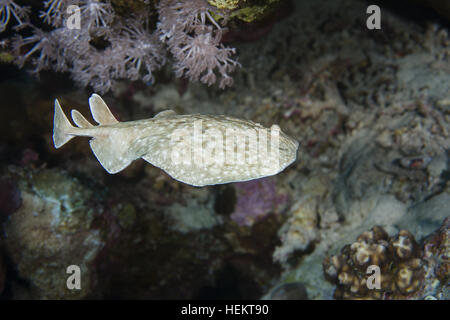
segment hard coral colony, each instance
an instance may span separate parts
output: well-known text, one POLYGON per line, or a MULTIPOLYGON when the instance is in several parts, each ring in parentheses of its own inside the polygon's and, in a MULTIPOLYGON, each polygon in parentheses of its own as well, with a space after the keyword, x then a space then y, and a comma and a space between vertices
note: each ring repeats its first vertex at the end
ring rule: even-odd
POLYGON ((363 232, 353 244, 344 246, 340 254, 324 258, 323 265, 325 279, 337 285, 334 294, 334 298, 339 299, 416 299, 426 297, 431 293, 436 292, 439 287, 445 288, 448 282, 448 257, 444 257, 449 251, 448 242, 449 224, 450 218, 447 218, 439 230, 426 240, 422 248, 409 231, 401 229, 396 236, 390 237, 383 228, 376 226, 369 231, 363 232), (379 266, 381 273, 380 288, 369 289, 366 270, 371 265, 379 266), (440 271, 447 268, 444 272, 440 271))
POLYGON ((88 0, 49 0, 43 2, 43 9, 40 13, 42 28, 32 25, 28 7, 22 7, 11 0, 0 0, 0 32, 5 31, 9 23, 15 20, 18 24, 14 28, 17 32, 30 31, 27 36, 17 35, 10 40, 17 64, 22 67, 28 62, 34 67, 33 72, 37 74, 43 69, 52 69, 59 72, 68 72, 76 82, 83 86, 91 86, 95 91, 103 93, 109 90, 118 79, 141 80, 147 83, 155 82, 153 72, 161 68, 167 61, 166 51, 170 52, 174 61, 174 71, 177 77, 184 77, 211 85, 218 81, 220 89, 232 85, 233 81, 229 74, 240 64, 231 58, 236 49, 225 47, 221 42, 223 28, 213 17, 212 12, 218 18, 227 14, 224 10, 219 11, 205 0, 159 0, 156 10, 160 19, 156 24, 149 18, 152 12, 150 5, 145 5, 145 9, 123 16, 117 13, 112 1, 88 0))

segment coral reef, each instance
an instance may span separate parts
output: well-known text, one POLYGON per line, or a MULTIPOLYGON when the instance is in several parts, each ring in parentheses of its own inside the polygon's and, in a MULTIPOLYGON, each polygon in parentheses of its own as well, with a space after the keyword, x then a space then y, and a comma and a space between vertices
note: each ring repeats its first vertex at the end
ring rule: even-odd
POLYGON ((236 196, 236 204, 233 212, 231 215, 231 219, 241 226, 251 226, 258 220, 263 218, 270 213, 275 213, 279 210, 282 210, 282 206, 286 203, 287 199, 286 195, 277 193, 275 181, 271 178, 263 178, 257 180, 237 183, 235 184, 236 196))
POLYGON ((209 3, 214 6, 220 9, 236 9, 241 4, 246 1, 236 0, 208 0, 209 3))
POLYGON ((246 1, 243 6, 236 10, 230 13, 230 17, 235 17, 240 20, 246 22, 246 23, 257 22, 262 20, 272 13, 278 9, 280 4, 283 0, 268 0, 264 1, 246 1))
POLYGON ((423 239, 436 230, 437 227, 445 218, 450 216, 450 208, 448 204, 450 203, 450 193, 443 193, 435 196, 410 208, 406 214, 400 218, 397 222, 398 227, 409 230, 419 239, 423 239))
POLYGON ((293 256, 294 252, 299 251, 305 251, 319 238, 318 223, 319 218, 317 206, 318 206, 317 200, 310 196, 305 196, 292 206, 290 216, 279 232, 282 245, 276 248, 273 255, 273 259, 284 265, 288 262, 286 261, 293 256))
POLYGON ((191 80, 195 81, 199 80, 209 85, 216 82, 216 77, 215 69, 222 76, 218 87, 223 88, 232 85, 233 79, 227 74, 233 71, 239 64, 235 61, 231 59, 231 55, 235 53, 235 49, 224 47, 220 42, 222 35, 222 29, 209 12, 212 8, 203 0, 184 1, 162 0, 159 6, 159 12, 160 20, 158 23, 159 36, 162 41, 166 43, 169 49, 176 61, 174 65, 175 73, 178 77, 185 76, 191 80), (212 25, 206 26, 205 21, 209 21, 212 25))
POLYGON ((450 216, 444 220, 444 221, 439 229, 427 238, 423 246, 424 253, 423 258, 426 262, 425 267, 425 285, 423 290, 425 298, 431 297, 435 299, 447 300, 450 299, 450 294, 449 290, 450 286, 450 216))
POLYGON ((20 179, 19 183, 22 203, 19 209, 11 214, 4 228, 5 235, 4 246, 13 263, 17 266, 19 276, 29 282, 30 290, 22 295, 25 289, 15 288, 16 298, 50 299, 78 299, 88 296, 96 287, 96 273, 94 269, 93 262, 103 245, 99 230, 91 229, 95 213, 87 204, 92 194, 78 182, 53 170, 45 170, 32 173, 19 170, 11 175, 20 179), (66 269, 72 265, 80 266, 81 273, 81 290, 69 290, 66 284, 67 278, 66 269))
MULTIPOLYGON (((17 204, 7 211, 6 221, 2 227, 6 235, 3 242, 5 254, 11 263, 12 272, 8 273, 5 294, 6 298, 53 299, 131 298, 174 298, 249 297, 258 298, 278 269, 266 270, 265 263, 272 263, 264 253, 273 249, 273 236, 266 238, 267 234, 275 235, 278 223, 266 218, 263 224, 256 222, 254 226, 254 234, 239 234, 230 218, 213 212, 214 199, 207 188, 195 188, 180 184, 148 168, 146 179, 125 176, 117 178, 122 182, 108 186, 108 180, 93 181, 92 176, 82 175, 79 167, 72 167, 78 178, 57 169, 33 168, 32 162, 26 162, 23 169, 12 165, 1 172, 1 179, 12 191, 0 195, 8 202, 18 198, 17 204), (67 275, 66 268, 70 265, 79 265, 81 269, 81 290, 68 290, 66 286, 67 275)), ((0 280, 6 275, 2 270, 0 280)))
POLYGON ((170 222, 170 228, 182 233, 195 232, 204 229, 209 229, 222 224, 223 220, 221 216, 215 214, 210 197, 206 192, 199 191, 190 196, 187 197, 185 205, 176 203, 168 209, 166 213, 167 217, 170 222))
POLYGON ((335 299, 401 299, 408 298, 421 288, 424 277, 423 263, 421 259, 422 252, 411 233, 405 230, 401 230, 396 237, 391 237, 381 228, 376 226, 369 231, 362 233, 353 244, 346 246, 341 250, 341 254, 326 258, 323 263, 323 267, 326 278, 337 285, 334 295, 335 299), (369 288, 367 281, 367 268, 371 265, 379 266, 381 278, 380 282, 381 288, 369 288))
POLYGON ((147 83, 155 82, 153 72, 166 63, 166 56, 163 45, 164 42, 175 59, 174 69, 177 77, 185 76, 194 81, 199 80, 210 85, 216 82, 217 74, 221 76, 219 87, 223 88, 232 85, 233 81, 229 74, 240 64, 230 58, 236 51, 221 44, 222 29, 209 12, 217 10, 205 0, 185 1, 161 0, 157 7, 159 18, 156 29, 150 26, 156 24, 149 21, 153 7, 142 2, 135 8, 131 5, 131 13, 121 16, 116 13, 114 7, 121 8, 120 4, 108 1, 90 0, 67 1, 63 0, 50 0, 44 2, 44 9, 40 15, 42 22, 53 28, 49 32, 32 24, 26 10, 12 1, 1 1, 2 20, 0 24, 1 31, 5 30, 12 17, 20 24, 15 29, 30 29, 31 35, 23 36, 19 34, 11 40, 11 45, 17 57, 18 66, 23 66, 30 60, 36 74, 45 69, 69 72, 74 80, 83 86, 90 86, 96 91, 102 93, 108 91, 118 79, 141 80, 147 83))
POLYGON ((110 89, 116 79, 124 78, 134 80, 140 79, 146 82, 153 82, 153 71, 159 68, 165 61, 164 52, 156 34, 149 33, 148 20, 145 12, 133 18, 127 18, 115 19, 114 9, 109 2, 101 2, 96 0, 76 1, 57 0, 44 2, 45 9, 40 16, 45 23, 53 27, 51 31, 45 31, 29 23, 24 26, 30 28, 33 34, 26 36, 18 35, 11 41, 19 66, 24 66, 26 62, 30 60, 36 74, 45 69, 52 69, 56 71, 70 72, 74 80, 84 86, 90 85, 95 91, 104 92, 110 89), (69 22, 72 15, 80 14, 78 25, 70 26, 69 22))
MULTIPOLYGON (((64 202, 77 202, 75 197, 49 197, 32 177, 41 172, 53 172, 50 181, 71 181, 90 194, 75 212, 94 212, 90 227, 73 222, 67 225, 89 236, 98 234, 100 242, 92 262, 86 264, 88 273, 95 281, 87 296, 83 291, 77 298, 135 298, 172 299, 199 298, 332 299, 336 291, 341 297, 366 298, 449 299, 448 256, 448 218, 450 214, 449 154, 450 58, 448 28, 428 16, 416 21, 405 12, 383 8, 382 31, 369 31, 365 26, 367 2, 356 0, 316 1, 293 1, 294 10, 280 23, 263 22, 265 28, 247 29, 250 25, 231 17, 215 6, 204 16, 206 29, 201 28, 201 11, 197 17, 198 29, 187 34, 193 36, 210 32, 213 40, 222 32, 221 42, 239 39, 233 44, 244 68, 233 74, 234 90, 220 90, 182 80, 172 81, 163 73, 152 73, 158 80, 150 87, 141 82, 113 81, 110 94, 104 97, 115 116, 122 120, 145 118, 169 108, 185 114, 224 114, 257 121, 268 127, 277 122, 301 143, 297 160, 289 169, 263 184, 231 184, 195 189, 175 181, 166 174, 139 160, 119 175, 112 176, 100 170, 85 141, 75 141, 71 148, 54 150, 51 139, 52 103, 56 95, 66 105, 88 112, 84 103, 91 93, 76 87, 61 74, 41 72, 41 81, 31 81, 26 73, 9 65, 2 64, 0 91, 2 106, 0 156, 1 163, 0 194, 1 229, 17 242, 2 238, 2 258, 8 269, 2 298, 43 298, 47 289, 53 297, 70 297, 44 284, 37 269, 58 285, 68 276, 62 266, 85 251, 78 237, 65 256, 56 254, 47 259, 43 235, 49 236, 51 249, 56 236, 63 249, 71 235, 60 225, 53 226, 43 217, 50 217, 49 212, 65 212, 64 202), (386 274, 384 291, 366 291, 361 282, 367 276, 364 259, 379 261, 386 274), (47 208, 35 218, 31 213, 30 199, 47 208), (331 282, 326 280, 322 264, 326 256, 337 256, 327 262, 331 282), (40 233, 30 233, 32 216, 40 233), (280 206, 272 208, 280 194, 284 197, 280 206), (411 245, 415 248, 411 258, 404 257, 411 245), (27 174, 12 174, 10 170, 21 172, 24 167, 27 174), (333 270, 340 270, 343 285, 333 270), (32 244, 44 242, 34 251, 32 244)), ((118 23, 147 7, 141 0, 127 1, 110 0, 118 23)), ((151 1, 148 34, 158 34, 157 1, 151 1)), ((109 45, 96 36, 91 45, 102 53, 109 45)), ((5 36, 12 33, 17 20, 11 15, 5 36)), ((177 27, 185 40, 187 30, 180 23, 177 27)), ((246 1, 229 15, 257 1, 246 1)), ((20 29, 26 39, 32 29, 20 29)), ((171 39, 161 44, 163 55, 171 39)), ((213 70, 219 83, 221 78, 217 66, 213 70)), ((22 47, 22 55, 33 48, 22 47)), ((40 58, 37 50, 30 58, 40 58)), ((35 17, 36 27, 43 27, 35 17)), ((205 68, 199 79, 209 71, 205 68)), ((3 44, 1 50, 10 53, 3 44)))
POLYGON ((431 297, 445 299, 448 289, 450 272, 448 256, 450 252, 449 234, 450 230, 449 226, 450 218, 447 218, 439 229, 426 240, 422 248, 416 241, 414 237, 409 231, 401 230, 396 236, 390 237, 383 228, 376 226, 369 231, 362 233, 354 243, 343 247, 340 254, 324 258, 323 267, 326 279, 337 285, 333 296, 337 299, 418 299, 431 297), (380 288, 370 288, 368 284, 368 268, 371 264, 380 268, 380 288))
POLYGON ((27 7, 23 7, 17 4, 12 0, 2 0, 0 3, 0 17, 1 15, 0 24, 0 32, 3 32, 6 28, 9 22, 14 19, 18 24, 19 27, 23 25, 27 18, 27 13, 28 9, 27 7))
POLYGON ((208 3, 220 9, 229 11, 228 15, 230 19, 236 18, 247 23, 254 22, 258 22, 262 20, 275 11, 279 6, 282 0, 268 0, 258 1, 250 0, 252 1, 244 0, 208 0, 208 3))

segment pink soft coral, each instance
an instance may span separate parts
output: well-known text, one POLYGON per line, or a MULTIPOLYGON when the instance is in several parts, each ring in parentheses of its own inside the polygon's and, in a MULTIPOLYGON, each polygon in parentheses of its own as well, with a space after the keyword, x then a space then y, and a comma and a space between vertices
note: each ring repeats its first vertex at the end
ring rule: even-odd
POLYGON ((186 1, 162 0, 159 7, 160 17, 160 21, 158 25, 161 40, 166 42, 175 59, 175 63, 174 67, 177 77, 185 76, 194 81, 199 81, 211 85, 216 82, 216 71, 221 77, 219 87, 224 88, 232 85, 233 81, 229 74, 235 67, 241 65, 236 61, 231 59, 231 55, 235 53, 235 49, 225 47, 220 42, 222 35, 222 29, 217 23, 211 15, 209 11, 214 9, 205 1, 201 0, 186 1), (210 21, 211 25, 206 25, 206 21, 210 21))
MULTIPOLYGON (((159 4, 159 20, 156 30, 152 32, 149 27, 148 12, 142 12, 140 16, 127 19, 115 15, 114 9, 108 0, 49 0, 44 2, 44 10, 39 14, 43 21, 54 28, 45 32, 29 24, 33 32, 31 36, 23 37, 17 36, 13 42, 18 57, 17 62, 22 67, 27 60, 33 64, 36 73, 44 69, 69 72, 74 80, 85 86, 89 86, 101 93, 108 91, 117 79, 143 80, 148 83, 153 82, 153 72, 165 64, 166 60, 163 44, 164 42, 175 59, 174 68, 176 76, 182 77, 212 85, 220 75, 219 88, 232 85, 233 81, 229 74, 240 64, 230 58, 235 53, 234 49, 224 47, 221 43, 222 29, 209 12, 214 9, 204 0, 161 0, 159 4), (66 10, 72 5, 78 6, 82 24, 80 29, 68 29, 64 23, 71 13, 66 10), (99 48, 94 45, 100 38, 106 44, 106 48, 99 48)), ((4 29, 12 14, 22 26, 21 17, 25 15, 25 11, 10 0, 0 0, 1 21, 0 28, 4 29)))
POLYGON ((28 8, 17 5, 14 1, 10 0, 0 0, 0 32, 3 32, 6 28, 12 17, 19 23, 19 27, 24 24, 24 19, 28 18, 28 8))

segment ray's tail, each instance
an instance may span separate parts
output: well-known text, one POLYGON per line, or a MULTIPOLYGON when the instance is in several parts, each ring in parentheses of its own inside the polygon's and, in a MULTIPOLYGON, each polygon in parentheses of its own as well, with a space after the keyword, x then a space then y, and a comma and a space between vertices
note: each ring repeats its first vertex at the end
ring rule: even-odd
POLYGON ((101 97, 96 94, 92 94, 89 100, 90 110, 93 118, 99 125, 95 126, 88 121, 79 111, 75 110, 71 111, 72 120, 76 126, 72 125, 64 113, 57 99, 55 101, 55 110, 54 119, 53 138, 55 147, 59 148, 76 136, 85 136, 93 138, 89 141, 92 151, 105 170, 112 174, 121 171, 138 157, 132 152, 129 152, 129 145, 130 141, 121 132, 110 128, 115 124, 119 123, 101 97))
POLYGON ((64 113, 57 99, 55 99, 54 125, 53 132, 53 139, 55 148, 59 148, 70 140, 75 136, 69 133, 74 128, 64 113))
MULTIPOLYGON (((94 128, 94 127, 78 110, 72 110, 71 113, 72 119, 76 126, 76 127, 72 125, 64 113, 57 99, 55 99, 55 109, 54 118, 53 139, 55 148, 59 148, 69 141, 75 136, 80 135, 87 135, 78 129, 94 128)), ((113 115, 101 97, 94 93, 89 100, 90 107, 92 115, 95 121, 101 125, 110 125, 118 123, 118 121, 113 115)))

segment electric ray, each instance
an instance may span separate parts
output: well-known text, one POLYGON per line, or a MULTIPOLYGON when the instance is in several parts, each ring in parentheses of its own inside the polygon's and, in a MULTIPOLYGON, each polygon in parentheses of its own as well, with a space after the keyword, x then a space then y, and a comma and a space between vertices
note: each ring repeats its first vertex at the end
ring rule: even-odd
POLYGON ((277 124, 268 129, 255 122, 224 116, 195 114, 191 115, 179 115, 171 110, 162 111, 152 118, 148 119, 124 122, 119 122, 113 115, 106 104, 99 95, 93 94, 88 101, 93 118, 99 125, 94 126, 77 109, 71 112, 72 119, 76 126, 73 126, 63 112, 57 98, 55 103, 53 138, 55 147, 59 148, 75 136, 91 136, 90 146, 97 159, 106 171, 112 174, 119 172, 125 168, 133 161, 140 158, 163 170, 173 178, 182 182, 195 186, 202 186, 250 180, 276 174, 282 171, 296 159, 299 143, 281 131, 277 124))

